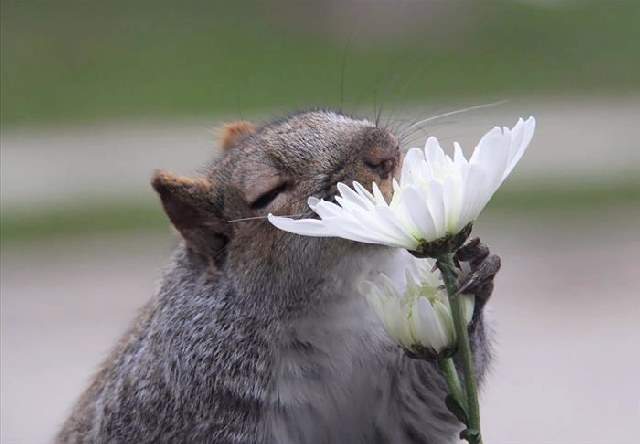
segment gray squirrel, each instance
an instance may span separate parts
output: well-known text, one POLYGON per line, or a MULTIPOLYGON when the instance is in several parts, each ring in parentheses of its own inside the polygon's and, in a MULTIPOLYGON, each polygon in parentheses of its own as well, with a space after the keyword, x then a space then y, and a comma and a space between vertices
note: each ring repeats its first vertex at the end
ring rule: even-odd
MULTIPOLYGON (((446 443, 455 439, 462 426, 445 407, 446 386, 434 363, 410 358, 390 340, 357 289, 358 280, 377 271, 403 266, 397 249, 332 238, 311 238, 279 231, 261 217, 268 213, 311 216, 306 203, 308 196, 331 199, 339 182, 378 183, 384 194, 390 196, 392 178, 398 172, 401 155, 397 138, 388 130, 367 121, 324 109, 294 114, 259 127, 244 121, 226 125, 222 142, 224 154, 208 165, 197 180, 157 171, 151 180, 165 211, 181 238, 155 296, 146 304, 127 333, 119 341, 73 409, 56 438, 57 443, 446 443)), ((476 294, 476 309, 469 328, 480 383, 491 359, 483 311, 501 261, 475 238, 456 252, 467 293, 476 294)))

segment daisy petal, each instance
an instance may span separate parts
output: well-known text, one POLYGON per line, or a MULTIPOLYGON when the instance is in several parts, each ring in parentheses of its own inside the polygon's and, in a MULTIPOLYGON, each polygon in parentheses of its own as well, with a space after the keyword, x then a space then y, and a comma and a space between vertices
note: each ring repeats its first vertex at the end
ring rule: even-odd
POLYGON ((328 231, 321 220, 313 219, 294 220, 286 217, 275 216, 269 213, 268 218, 269 222, 281 230, 296 234, 320 237, 333 236, 333 233, 328 231))
POLYGON ((443 191, 443 187, 438 181, 433 180, 428 183, 428 191, 427 204, 435 226, 435 233, 427 240, 431 241, 441 237, 445 236, 446 232, 445 219, 445 211, 443 191))
POLYGON ((406 209, 412 222, 418 230, 420 239, 425 239, 430 233, 434 233, 436 230, 435 224, 425 200, 418 190, 412 186, 403 191, 402 196, 405 200, 404 206, 406 209))
POLYGON ((522 137, 518 144, 515 146, 509 162, 502 178, 502 180, 507 178, 515 166, 520 160, 531 141, 535 130, 536 122, 534 117, 529 117, 522 125, 522 137))
POLYGON ((436 315, 434 309, 425 297, 419 297, 415 305, 413 313, 414 325, 416 337, 423 346, 429 346, 439 352, 448 345, 448 339, 446 333, 441 327, 436 315))

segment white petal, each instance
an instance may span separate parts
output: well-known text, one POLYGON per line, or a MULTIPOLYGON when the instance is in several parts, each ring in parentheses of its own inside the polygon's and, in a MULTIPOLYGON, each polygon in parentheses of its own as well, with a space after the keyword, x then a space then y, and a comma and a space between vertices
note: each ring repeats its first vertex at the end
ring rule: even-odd
POLYGON ((428 191, 427 204, 435 226, 435 237, 426 240, 428 241, 432 241, 444 236, 446 234, 445 217, 445 211, 443 191, 443 187, 438 181, 433 180, 428 183, 428 191))
POLYGON ((432 288, 435 289, 443 284, 440 271, 436 269, 434 271, 435 260, 430 258, 420 259, 416 259, 416 267, 418 272, 419 278, 423 285, 427 285, 432 288))
POLYGON ((407 289, 417 287, 420 285, 420 281, 416 269, 415 271, 415 266, 411 266, 412 264, 411 262, 405 270, 405 281, 407 289))
POLYGON ((466 165, 468 164, 468 162, 464 155, 463 151, 459 143, 458 142, 454 142, 454 162, 457 166, 466 165))
POLYGON ((415 242, 407 242, 406 236, 399 235, 396 231, 390 230, 386 220, 377 214, 378 209, 363 215, 356 214, 348 214, 348 217, 333 218, 325 220, 325 222, 335 234, 335 236, 341 237, 355 241, 366 243, 375 243, 402 248, 415 248, 415 242))
POLYGON ((502 178, 502 180, 506 179, 516 165, 522 157, 524 153, 531 141, 535 130, 536 122, 534 117, 530 116, 522 125, 522 137, 518 144, 514 144, 514 150, 511 154, 511 158, 502 178))
POLYGON ((413 313, 414 326, 417 340, 424 346, 430 348, 440 351, 447 346, 448 340, 445 332, 440 326, 434 309, 425 297, 420 297, 416 302, 413 313))
POLYGON ((378 205, 387 205, 385 198, 378 186, 374 181, 372 185, 373 194, 375 202, 378 205))
POLYGON ((322 218, 335 217, 342 217, 347 214, 340 206, 332 202, 321 200, 319 200, 312 202, 310 197, 309 203, 309 207, 315 212, 322 218))
POLYGON ((462 183, 465 183, 469 168, 469 163, 464 156, 461 146, 458 142, 454 142, 454 166, 459 176, 462 183))
POLYGON ((317 198, 313 196, 310 196, 307 201, 308 202, 308 206, 313 210, 316 205, 321 202, 321 199, 317 198))
POLYGON ((497 127, 493 127, 490 131, 483 135, 479 142, 475 148, 469 160, 469 164, 477 164, 480 162, 479 158, 484 154, 482 150, 478 148, 489 145, 493 146, 500 142, 502 137, 502 133, 501 128, 497 127))
POLYGON ((509 153, 511 138, 511 133, 509 129, 502 131, 498 128, 495 128, 482 138, 475 150, 472 157, 475 157, 475 161, 471 161, 471 165, 476 165, 480 167, 486 175, 485 179, 488 183, 488 188, 493 192, 500 184, 509 159, 509 153))
POLYGON ((413 148, 408 151, 404 157, 401 173, 400 185, 403 187, 415 183, 415 178, 426 174, 425 168, 425 159, 424 152, 417 148, 413 148))
POLYGON ((364 197, 365 197, 370 201, 374 203, 375 199, 372 193, 367 190, 363 185, 356 181, 353 181, 353 186, 356 191, 359 194, 364 197))
POLYGON ((358 242, 367 243, 378 243, 392 245, 397 245, 396 239, 388 235, 383 231, 377 230, 373 230, 359 222, 354 220, 350 217, 342 217, 340 218, 328 218, 323 220, 326 226, 328 231, 332 232, 334 236, 358 242))
POLYGON ((426 199, 415 187, 407 187, 402 193, 402 198, 405 200, 404 205, 408 213, 411 220, 418 230, 421 236, 420 239, 433 239, 437 234, 437 230, 427 204, 426 199))
POLYGON ((275 216, 269 213, 268 218, 269 222, 281 230, 301 235, 323 237, 335 235, 330 231, 329 231, 321 220, 313 219, 306 219, 296 220, 285 217, 275 216))
POLYGON ((350 188, 346 185, 340 182, 336 185, 339 191, 345 202, 349 205, 356 205, 363 209, 367 210, 373 207, 372 201, 362 196, 350 188))
POLYGON ((443 346, 443 348, 451 346, 455 343, 456 335, 455 328, 449 307, 441 302, 437 300, 433 305, 434 311, 438 320, 438 324, 441 332, 444 337, 446 337, 446 342, 443 346))
POLYGON ((444 152, 439 143, 438 139, 434 137, 429 137, 426 142, 425 147, 425 158, 432 172, 432 177, 436 171, 443 169, 447 165, 446 156, 444 152))
POLYGON ((402 345, 406 347, 412 347, 414 340, 410 330, 410 326, 404 309, 399 302, 393 301, 389 301, 384 307, 384 323, 387 330, 388 334, 402 345))
POLYGON ((461 181, 459 177, 449 176, 445 178, 443 185, 443 201, 445 208, 445 225, 448 233, 456 233, 463 227, 459 225, 460 214, 461 214, 463 189, 461 181))
POLYGON ((464 226, 470 222, 474 221, 478 216, 483 207, 481 206, 483 201, 485 201, 487 193, 485 179, 486 175, 478 165, 472 165, 469 171, 466 182, 464 186, 463 197, 461 212, 458 222, 459 226, 464 226))
POLYGON ((388 206, 380 206, 376 208, 376 213, 380 222, 385 224, 386 232, 399 241, 402 245, 411 250, 416 248, 418 243, 418 239, 411 235, 411 234, 407 228, 401 224, 396 215, 388 206))

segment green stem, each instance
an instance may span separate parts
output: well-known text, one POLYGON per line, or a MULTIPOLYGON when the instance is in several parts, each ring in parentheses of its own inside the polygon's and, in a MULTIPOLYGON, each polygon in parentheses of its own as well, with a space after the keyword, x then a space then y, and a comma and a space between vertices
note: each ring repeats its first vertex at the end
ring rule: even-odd
POLYGON ((448 297, 457 338, 458 352, 461 356, 467 400, 467 406, 469 421, 468 428, 478 433, 477 438, 469 441, 475 444, 481 444, 482 440, 480 434, 480 413, 476 379, 475 370, 468 332, 466 319, 464 317, 462 304, 459 295, 457 295, 457 276, 453 260, 452 254, 443 254, 437 258, 437 266, 441 273, 448 292, 448 297))
POLYGON ((438 364, 446 380, 449 392, 466 410, 467 408, 467 400, 461 385, 455 364, 452 358, 438 359, 438 364))

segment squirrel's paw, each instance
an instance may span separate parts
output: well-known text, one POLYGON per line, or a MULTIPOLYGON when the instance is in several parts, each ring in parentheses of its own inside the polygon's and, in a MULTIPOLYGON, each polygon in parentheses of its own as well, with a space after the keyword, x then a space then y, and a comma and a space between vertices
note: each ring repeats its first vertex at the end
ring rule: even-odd
POLYGON ((473 294, 476 298, 476 308, 480 309, 486 304, 492 293, 494 284, 493 283, 494 278, 501 266, 501 261, 499 256, 495 254, 491 254, 489 248, 477 237, 470 240, 457 251, 454 257, 456 263, 462 272, 459 278, 459 286, 458 293, 473 294))

